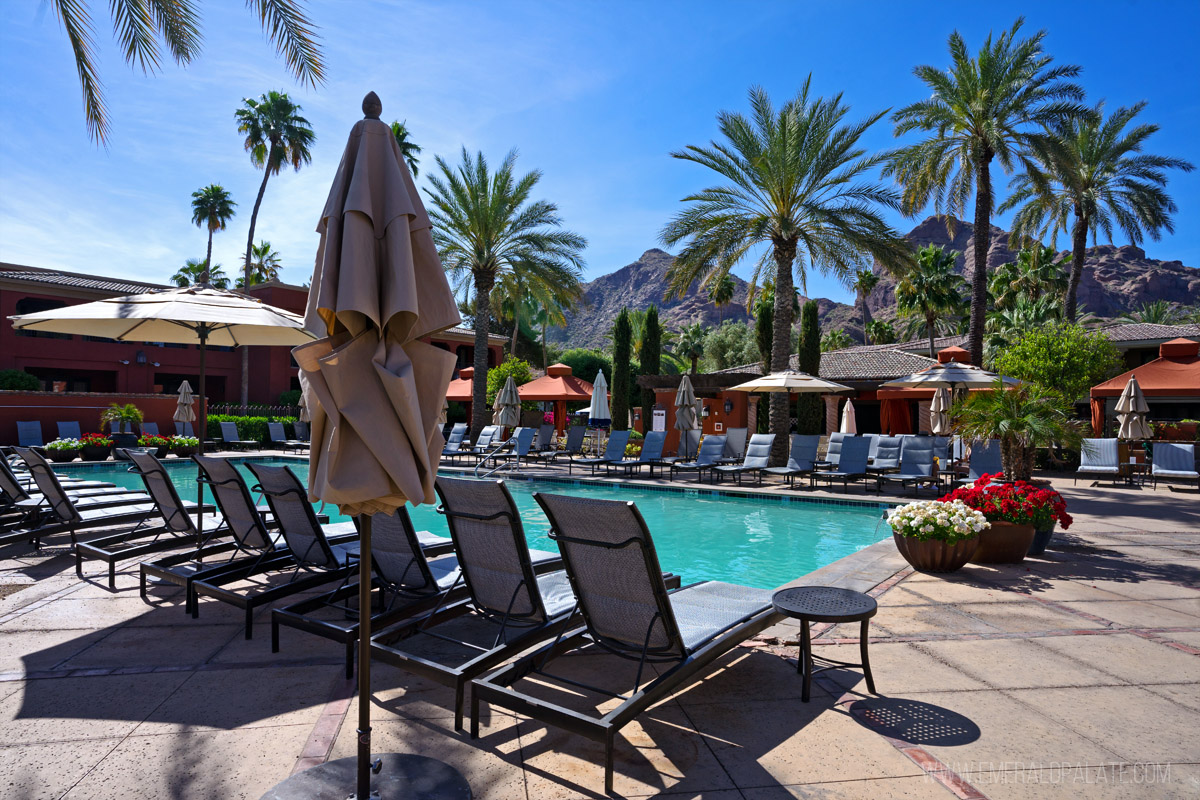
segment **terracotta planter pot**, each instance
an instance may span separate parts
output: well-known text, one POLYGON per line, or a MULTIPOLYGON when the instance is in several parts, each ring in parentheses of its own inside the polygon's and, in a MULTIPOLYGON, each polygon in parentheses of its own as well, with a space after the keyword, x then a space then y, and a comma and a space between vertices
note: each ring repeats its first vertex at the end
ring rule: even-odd
POLYGON ((1029 551, 1036 532, 1032 525, 1018 525, 1003 521, 991 521, 989 529, 980 533, 979 546, 971 559, 971 563, 988 564, 1013 564, 1022 562, 1029 551))
POLYGON ((966 564, 974 553, 979 543, 979 536, 949 544, 940 540, 920 540, 893 533, 894 540, 900 553, 913 568, 919 571, 933 573, 947 573, 956 571, 966 564))
POLYGON ((170 452, 178 457, 183 458, 189 457, 197 452, 197 446, 182 446, 180 447, 171 447, 170 452))
POLYGON ((72 461, 79 456, 79 450, 45 450, 46 455, 49 460, 56 463, 64 463, 72 461))
POLYGON ((94 462, 106 460, 111 452, 111 446, 84 446, 81 450, 81 455, 84 461, 94 462))

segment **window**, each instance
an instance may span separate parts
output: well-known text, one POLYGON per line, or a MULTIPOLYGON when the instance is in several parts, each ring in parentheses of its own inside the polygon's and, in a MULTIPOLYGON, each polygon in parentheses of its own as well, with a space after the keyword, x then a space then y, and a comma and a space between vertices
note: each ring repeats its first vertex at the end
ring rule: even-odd
MULTIPOLYGON (((15 308, 17 315, 30 314, 64 307, 68 304, 61 301, 27 297, 17 301, 15 308)), ((72 336, 68 334, 28 330, 17 330, 16 335, 25 337, 72 340, 72 336)))

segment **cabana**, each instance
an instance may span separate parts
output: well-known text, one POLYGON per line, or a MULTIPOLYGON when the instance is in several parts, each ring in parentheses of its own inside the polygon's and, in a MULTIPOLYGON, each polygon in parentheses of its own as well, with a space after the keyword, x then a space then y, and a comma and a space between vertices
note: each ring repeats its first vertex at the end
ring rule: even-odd
POLYGON ((1200 343, 1186 338, 1176 338, 1160 345, 1159 358, 1116 376, 1094 387, 1090 390, 1093 434, 1103 436, 1108 421, 1115 413, 1115 405, 1131 376, 1135 376, 1149 406, 1151 419, 1179 419, 1200 417, 1200 343))
POLYGON ((466 420, 471 421, 471 408, 473 400, 473 375, 474 371, 472 367, 466 367, 459 370, 459 377, 450 381, 446 393, 446 401, 466 404, 466 420))
POLYGON ((586 380, 573 376, 571 367, 558 363, 548 367, 546 375, 518 387, 518 394, 523 402, 553 402, 556 431, 561 434, 565 429, 567 416, 566 409, 566 402, 588 402, 593 392, 593 385, 586 380))

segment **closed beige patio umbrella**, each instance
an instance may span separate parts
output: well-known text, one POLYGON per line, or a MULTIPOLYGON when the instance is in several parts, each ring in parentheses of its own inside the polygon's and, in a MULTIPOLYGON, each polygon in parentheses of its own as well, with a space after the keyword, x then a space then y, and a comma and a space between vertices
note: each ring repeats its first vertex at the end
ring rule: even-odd
POLYGON ((514 378, 510 375, 497 395, 494 405, 495 412, 493 418, 493 423, 508 428, 513 428, 520 424, 521 401, 514 378))
POLYGON ((674 427, 680 431, 680 447, 683 452, 679 455, 686 458, 696 455, 687 451, 687 431, 699 429, 698 416, 696 408, 697 402, 693 387, 687 374, 683 374, 675 399, 675 418, 674 427))
POLYGON ((194 400, 192 389, 188 381, 184 380, 181 384, 179 391, 177 403, 177 408, 173 416, 174 421, 183 423, 195 421, 196 417, 195 413, 192 407, 194 400))
MULTIPOLYGON (((342 514, 359 515, 360 541, 359 609, 371 609, 371 514, 391 514, 406 503, 433 503, 434 480, 444 442, 437 420, 456 359, 452 354, 420 340, 461 321, 431 235, 431 224, 391 130, 379 117, 382 106, 373 91, 362 101, 365 118, 353 126, 317 228, 320 239, 304 323, 321 339, 292 350, 310 389, 307 408, 312 419, 309 488, 312 499, 337 505, 342 514)), ((370 794, 370 613, 360 614, 359 653, 358 798, 370 794)))
POLYGON ((939 387, 935 392, 930 407, 930 430, 933 435, 941 436, 948 435, 951 429, 949 415, 951 404, 950 390, 945 387, 939 387))
POLYGON ((1152 438, 1146 418, 1149 411, 1148 405, 1136 377, 1131 375, 1127 384, 1119 398, 1115 407, 1119 422, 1118 438, 1129 440, 1142 440, 1152 438))

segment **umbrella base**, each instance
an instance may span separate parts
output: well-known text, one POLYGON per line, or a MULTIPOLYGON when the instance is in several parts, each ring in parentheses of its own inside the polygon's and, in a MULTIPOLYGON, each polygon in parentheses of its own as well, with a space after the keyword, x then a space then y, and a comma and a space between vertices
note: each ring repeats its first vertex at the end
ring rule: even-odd
MULTIPOLYGON (((372 797, 388 800, 471 800, 472 793, 469 785, 459 772, 441 761, 412 754, 385 753, 375 755, 382 763, 382 769, 371 777, 372 797)), ((262 796, 261 800, 346 800, 355 796, 357 768, 357 758, 349 757, 325 763, 300 772, 278 784, 262 796)))

